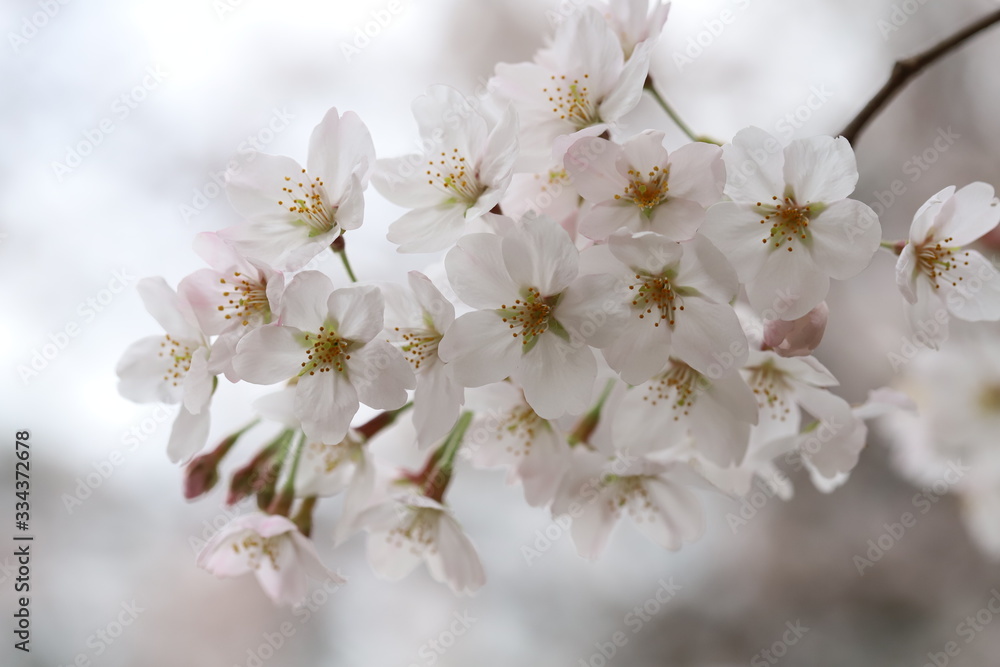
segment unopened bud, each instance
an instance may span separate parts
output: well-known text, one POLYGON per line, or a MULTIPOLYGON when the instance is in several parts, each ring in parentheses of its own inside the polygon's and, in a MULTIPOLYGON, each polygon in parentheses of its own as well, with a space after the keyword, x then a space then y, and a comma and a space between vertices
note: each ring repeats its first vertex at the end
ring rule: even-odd
POLYGON ((791 321, 784 321, 778 320, 765 322, 764 335, 764 349, 772 349, 779 355, 785 357, 808 356, 821 344, 828 319, 829 311, 826 302, 822 302, 801 318, 791 321))

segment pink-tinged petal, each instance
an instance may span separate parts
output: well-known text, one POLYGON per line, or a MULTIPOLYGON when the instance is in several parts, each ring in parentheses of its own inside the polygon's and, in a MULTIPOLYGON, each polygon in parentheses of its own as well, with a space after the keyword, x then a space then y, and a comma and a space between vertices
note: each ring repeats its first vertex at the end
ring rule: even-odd
POLYGON ((522 173, 514 174, 501 203, 502 208, 506 214, 515 219, 519 219, 529 212, 539 215, 545 215, 560 223, 570 216, 576 213, 579 207, 579 195, 565 171, 558 169, 538 173, 522 173))
POLYGON ((405 214, 390 225, 387 237, 390 242, 399 245, 398 251, 402 253, 427 253, 441 251, 455 244, 466 230, 465 205, 461 203, 445 203, 433 207, 416 209, 405 214))
POLYGON ((877 216, 873 210, 863 203, 845 198, 833 204, 810 222, 808 228, 812 238, 810 251, 817 267, 835 279, 844 280, 855 276, 867 267, 881 243, 882 230, 877 216))
POLYGON ((260 565, 255 571, 256 578, 264 591, 272 601, 281 606, 292 606, 304 599, 308 591, 306 575, 298 566, 294 545, 289 538, 280 539, 272 557, 264 557, 260 559, 260 565))
POLYGON ((245 164, 239 171, 228 172, 226 190, 230 201, 235 209, 245 217, 252 220, 281 222, 288 224, 298 219, 298 215, 289 211, 291 195, 285 191, 291 181, 285 179, 295 179, 295 184, 305 176, 301 165, 289 157, 255 153, 254 159, 245 164))
POLYGON ((182 400, 183 390, 179 383, 175 385, 169 378, 173 371, 173 363, 166 355, 165 340, 164 336, 149 336, 133 343, 126 349, 118 363, 116 370, 119 380, 118 391, 124 398, 137 403, 161 402, 166 403, 177 403, 182 400))
POLYGON ((369 563, 378 576, 392 582, 399 581, 411 573, 421 562, 423 555, 423 551, 417 551, 409 540, 397 540, 394 536, 387 533, 381 533, 371 532, 367 539, 367 554, 369 563))
POLYGON ((502 242, 503 261, 512 280, 521 288, 537 288, 543 297, 556 295, 564 291, 577 276, 579 268, 579 253, 564 229, 547 218, 535 218, 530 216, 524 219, 519 234, 505 237, 502 242))
POLYGON ((381 159, 377 160, 377 167, 372 176, 372 183, 380 194, 394 204, 407 208, 425 208, 439 205, 447 198, 444 193, 429 181, 426 174, 428 159, 421 154, 411 154, 403 157, 381 159))
POLYGON ((950 207, 949 216, 940 218, 935 222, 935 237, 940 240, 950 239, 947 243, 948 247, 963 246, 976 240, 996 228, 1000 220, 1000 204, 991 185, 979 181, 963 187, 954 194, 952 207, 950 207))
POLYGON ((684 251, 684 246, 664 236, 650 232, 639 233, 635 235, 625 232, 619 232, 608 238, 608 245, 612 254, 633 273, 637 272, 660 276, 667 268, 678 264, 684 251))
POLYGON ((802 356, 810 355, 819 346, 822 341, 829 315, 829 309, 826 302, 822 302, 803 317, 793 321, 772 321, 767 323, 764 334, 764 345, 785 357, 802 356))
POLYGON ((953 261, 955 267, 939 278, 940 289, 950 312, 957 318, 972 322, 1000 320, 1000 274, 992 263, 976 250, 957 252, 953 261))
POLYGON ((579 233, 588 238, 598 241, 603 241, 619 230, 624 229, 638 232, 643 230, 643 219, 640 209, 630 202, 623 200, 612 200, 594 206, 582 213, 579 225, 579 233))
POLYGON ((629 321, 625 329, 615 342, 602 350, 603 356, 611 368, 617 371, 625 382, 632 385, 641 384, 662 371, 666 366, 672 350, 672 334, 669 326, 654 326, 654 322, 638 319, 637 313, 629 321))
POLYGON ((241 254, 249 258, 260 261, 282 270, 298 270, 331 244, 341 232, 336 225, 327 233, 310 237, 308 227, 293 220, 283 219, 272 219, 266 220, 256 219, 219 231, 219 236, 231 244, 241 254))
POLYGON ((590 406, 597 369, 596 360, 590 347, 581 343, 574 345, 549 332, 540 335, 532 349, 523 355, 514 378, 523 388, 526 401, 539 416, 545 419, 555 419, 567 414, 580 414, 590 406))
POLYGON ((707 143, 696 142, 684 145, 671 153, 669 161, 670 170, 668 183, 670 196, 674 198, 691 200, 706 208, 721 200, 726 179, 726 169, 721 148, 707 143))
POLYGON ((339 371, 303 375, 297 383, 294 403, 295 411, 301 422, 303 431, 309 439, 325 443, 334 443, 342 441, 346 435, 351 422, 359 407, 358 395, 354 387, 339 371))
POLYGON ((408 283, 422 311, 430 317, 436 331, 441 334, 447 330, 455 319, 454 305, 447 300, 427 276, 417 271, 409 271, 408 276, 408 283))
POLYGON ((725 256, 707 239, 700 235, 681 245, 683 252, 675 281, 677 285, 695 288, 701 295, 718 303, 730 303, 739 293, 739 282, 735 271, 725 256))
POLYGON ((669 158, 668 153, 663 144, 664 138, 664 133, 656 130, 646 130, 622 143, 623 159, 631 169, 644 175, 655 167, 667 169, 669 158))
POLYGON ((385 304, 382 294, 377 286, 353 286, 334 290, 327 299, 326 308, 329 314, 337 323, 337 335, 344 339, 357 342, 369 342, 383 329, 385 304))
POLYGON ((808 433, 804 434, 799 446, 802 455, 826 478, 851 471, 857 463, 860 452, 864 445, 867 431, 862 421, 852 414, 849 404, 843 399, 823 389, 804 386, 798 389, 796 398, 800 405, 821 423, 808 433))
POLYGON ((612 344, 621 335, 630 314, 626 304, 629 300, 628 291, 620 280, 610 275, 589 275, 578 278, 563 294, 553 314, 556 319, 568 333, 572 343, 582 342, 598 348, 602 348, 612 344))
POLYGON ((438 521, 437 539, 436 548, 426 554, 427 566, 432 577, 439 582, 447 583, 456 594, 470 593, 482 587, 486 579, 485 573, 474 546, 454 519, 442 512, 438 521))
POLYGON ((916 292, 917 288, 916 284, 919 276, 918 267, 915 250, 912 243, 908 243, 903 249, 896 264, 896 280, 897 286, 907 302, 912 304, 916 302, 917 298, 916 292))
POLYGON ((753 205, 757 202, 769 201, 772 196, 784 197, 785 181, 783 176, 784 154, 783 146, 779 140, 762 129, 752 126, 742 130, 736 134, 731 144, 723 146, 723 155, 727 173, 727 182, 723 192, 736 203, 753 205))
POLYGON ((417 443, 419 448, 427 448, 443 438, 455 423, 459 415, 460 408, 464 401, 464 387, 453 378, 450 367, 440 362, 430 365, 417 375, 414 402, 413 422, 417 433, 417 443))
POLYGON ((498 308, 519 297, 519 287, 511 278, 504 263, 501 237, 491 234, 471 234, 461 238, 453 249, 446 255, 445 264, 448 278, 452 288, 462 301, 475 308, 498 308))
POLYGON ((353 384, 361 401, 370 407, 377 409, 392 410, 400 408, 407 400, 406 390, 414 388, 416 383, 412 368, 397 348, 382 340, 373 340, 359 349, 350 351, 351 359, 347 361, 350 380, 353 384))
POLYGON ((636 527, 649 539, 663 548, 673 551, 678 550, 684 542, 691 542, 700 538, 704 531, 705 525, 704 515, 697 497, 689 490, 680 484, 666 477, 644 478, 643 485, 646 491, 642 501, 635 501, 649 504, 637 509, 642 519, 635 521, 636 527))
POLYGON ((236 354, 233 359, 233 367, 238 376, 243 380, 253 384, 270 385, 290 379, 302 371, 302 363, 307 361, 307 350, 300 341, 301 331, 290 327, 268 325, 255 330, 243 337, 237 345, 236 354))
POLYGON ((481 154, 486 145, 488 135, 486 121, 463 94, 450 86, 442 85, 429 86, 427 93, 415 99, 412 104, 412 110, 420 131, 421 137, 434 142, 440 146, 440 151, 451 153, 457 148, 459 154, 469 160, 481 154))
POLYGON ((809 203, 823 203, 830 204, 847 198, 854 190, 859 177, 854 153, 848 141, 843 137, 817 136, 793 140, 784 151, 784 180, 791 188, 797 202, 801 205, 809 203))
POLYGON ((818 269, 808 253, 800 247, 791 252, 786 252, 781 249, 770 251, 770 256, 764 266, 754 279, 747 286, 748 296, 752 307, 767 319, 777 319, 794 320, 804 315, 826 298, 829 288, 830 278, 818 269))
POLYGON ((329 317, 328 301, 334 286, 329 277, 318 271, 304 271, 293 278, 284 292, 280 314, 280 325, 296 328, 306 332, 317 332, 329 317))
POLYGON ((712 206, 707 212, 705 220, 699 231, 730 261, 741 282, 746 283, 752 280, 760 272, 770 255, 762 240, 769 238, 769 230, 760 224, 761 216, 750 207, 732 202, 724 202, 712 206))
POLYGON ((704 375, 716 377, 743 366, 747 359, 749 352, 746 336, 733 308, 727 304, 715 304, 701 298, 685 298, 683 304, 686 310, 675 313, 676 321, 673 337, 673 355, 704 375))
MULTIPOLYGON (((364 196, 364 188, 358 175, 353 173, 349 179, 341 198, 335 216, 335 223, 333 229, 317 238, 323 238, 325 242, 324 251, 339 235, 339 229, 348 231, 360 228, 364 220, 365 201, 364 196)), ((308 258, 312 259, 313 255, 308 258)))
POLYGON ((515 370, 520 359, 522 345, 518 338, 513 337, 508 326, 501 321, 501 316, 493 311, 477 311, 458 317, 439 343, 438 353, 442 359, 452 365, 456 379, 466 387, 477 387, 503 380, 515 370))
POLYGON ((322 561, 318 553, 314 542, 296 530, 287 532, 295 548, 295 554, 298 567, 307 575, 319 581, 327 581, 336 584, 346 583, 346 579, 338 574, 329 570, 322 561))
POLYGON ((162 277, 152 277, 139 280, 136 287, 146 309, 158 322, 165 332, 178 339, 197 340, 201 339, 201 333, 194 323, 197 321, 189 305, 178 296, 162 277))
POLYGON ((658 233, 674 241, 686 241, 695 236, 702 224, 706 214, 704 209, 699 203, 683 199, 671 198, 656 206, 651 212, 651 217, 641 216, 642 228, 658 233))
POLYGON ((201 269, 185 277, 178 286, 178 294, 189 303, 201 329, 207 335, 217 335, 232 327, 234 322, 230 313, 218 308, 222 305, 229 305, 229 301, 234 295, 223 295, 233 287, 223 281, 222 274, 212 269, 201 269))
POLYGON ((186 462, 203 449, 207 440, 210 427, 210 410, 202 410, 197 414, 193 414, 182 405, 173 424, 167 446, 168 457, 172 463, 182 463, 186 462))
POLYGON ((307 168, 310 178, 320 177, 332 202, 339 202, 353 175, 357 176, 362 190, 366 187, 372 170, 375 165, 375 149, 368 129, 355 112, 349 111, 340 116, 336 108, 331 108, 313 131, 310 140, 307 168))
POLYGON ((513 108, 508 106, 503 112, 497 125, 490 131, 482 160, 479 166, 479 178, 481 182, 490 186, 504 189, 509 185, 513 169, 518 153, 518 120, 517 115, 513 108))
POLYGON ((602 489, 596 497, 590 498, 582 505, 582 509, 573 516, 570 532, 579 555, 585 559, 593 561, 599 558, 606 546, 612 532, 617 524, 617 517, 611 508, 613 504, 612 499, 607 497, 610 492, 602 489))
POLYGON ((625 152, 622 147, 608 140, 596 137, 586 137, 577 140, 569 148, 564 159, 565 168, 580 196, 594 203, 599 203, 614 199, 615 195, 622 195, 630 179, 618 168, 625 152))
MULTIPOLYGON (((600 118, 607 123, 615 123, 636 107, 642 96, 644 83, 648 73, 653 44, 649 42, 643 42, 637 46, 622 70, 614 89, 605 97, 599 108, 600 118)), ((605 68, 612 61, 605 61, 605 68)), ((615 54, 616 59, 622 56, 615 54)))
POLYGON ((248 272, 253 266, 238 253, 215 232, 203 232, 197 234, 192 244, 194 251, 212 268, 221 272, 226 272, 237 266, 240 271, 248 272))
POLYGON ((533 507, 542 507, 550 503, 554 497, 568 464, 571 450, 547 422, 540 422, 526 451, 517 468, 517 474, 522 483, 526 502, 533 507))
POLYGON ((255 534, 252 529, 234 525, 239 519, 234 519, 210 539, 199 553, 197 559, 198 566, 208 571, 219 578, 240 576, 252 571, 249 560, 244 553, 234 550, 231 546, 238 545, 245 538, 255 534))

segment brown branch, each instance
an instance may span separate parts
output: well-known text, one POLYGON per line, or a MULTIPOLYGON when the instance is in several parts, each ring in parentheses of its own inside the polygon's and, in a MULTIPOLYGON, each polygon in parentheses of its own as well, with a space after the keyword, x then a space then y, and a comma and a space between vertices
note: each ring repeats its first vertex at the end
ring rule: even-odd
POLYGON ((889 79, 858 115, 849 123, 841 133, 853 145, 857 137, 878 112, 893 99, 914 76, 933 63, 963 44, 967 40, 1000 21, 1000 9, 987 15, 923 53, 896 62, 889 79))

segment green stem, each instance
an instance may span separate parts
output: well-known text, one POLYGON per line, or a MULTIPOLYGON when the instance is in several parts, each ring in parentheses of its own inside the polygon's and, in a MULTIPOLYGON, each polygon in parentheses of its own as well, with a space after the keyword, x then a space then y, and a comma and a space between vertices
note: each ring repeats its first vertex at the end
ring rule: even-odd
POLYGON ((571 447, 575 446, 582 443, 588 443, 590 437, 598 424, 603 407, 606 401, 614 387, 615 383, 615 379, 609 379, 596 405, 582 418, 573 431, 569 435, 567 440, 571 447))
POLYGON ((382 430, 392 424, 401 415, 413 406, 413 402, 408 402, 400 408, 395 410, 388 410, 381 413, 356 429, 358 433, 362 435, 366 442, 382 430))
POLYGON ((903 248, 907 245, 908 241, 880 241, 880 248, 887 250, 898 256, 902 253, 903 248))
POLYGON ((427 476, 424 482, 424 493, 430 498, 442 502, 453 473, 454 461, 462 443, 465 434, 473 418, 473 412, 466 411, 460 417, 442 445, 432 457, 427 476))
POLYGON ((349 261, 346 251, 346 243, 342 233, 331 245, 331 250, 339 256, 350 279, 353 283, 357 283, 358 279, 354 273, 349 261))
POLYGON ((682 132, 690 139, 695 142, 708 143, 721 146, 723 143, 703 135, 697 134, 680 116, 658 91, 657 91, 650 78, 647 78, 645 88, 657 102, 682 132))

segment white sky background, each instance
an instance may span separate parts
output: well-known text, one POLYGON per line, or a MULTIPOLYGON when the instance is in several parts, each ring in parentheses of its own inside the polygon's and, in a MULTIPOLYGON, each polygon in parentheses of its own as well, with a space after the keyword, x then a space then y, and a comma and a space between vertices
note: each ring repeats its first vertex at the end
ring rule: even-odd
MULTIPOLYGON (((272 608, 251 579, 218 581, 196 568, 187 538, 220 513, 221 491, 192 506, 180 497, 180 473, 164 455, 169 421, 154 430, 71 515, 58 498, 118 449, 128 429, 154 417, 154 406, 135 406, 116 395, 114 365, 129 342, 158 332, 131 284, 91 315, 86 300, 103 298, 117 271, 136 277, 163 275, 171 285, 202 265, 189 246, 196 232, 222 228, 238 221, 221 193, 189 221, 180 212, 198 190, 213 195, 211 173, 222 170, 248 136, 257 136, 280 109, 295 117, 266 150, 304 160, 309 133, 330 106, 356 111, 370 127, 380 157, 411 152, 418 144, 408 103, 432 83, 449 83, 471 93, 498 61, 528 60, 549 27, 544 12, 558 3, 527 0, 400 0, 404 9, 348 63, 339 46, 389 1, 245 0, 220 18, 212 0, 71 0, 15 50, 8 35, 0 46, 0 253, 7 317, 0 318, 4 443, 20 428, 32 429, 33 519, 37 534, 34 652, 30 664, 68 664, 81 652, 99 665, 206 666, 246 664, 248 650, 288 619, 298 632, 266 665, 318 664, 318 655, 337 665, 419 665, 418 649, 448 626, 451 613, 469 610, 478 621, 437 664, 575 664, 622 626, 622 612, 653 595, 662 576, 684 583, 683 600, 714 614, 732 605, 754 608, 759 591, 750 583, 723 600, 706 594, 709 580, 766 551, 766 524, 733 538, 717 508, 709 537, 677 554, 664 553, 623 525, 600 563, 579 560, 567 535, 530 568, 518 551, 549 523, 545 513, 526 508, 518 488, 505 488, 501 472, 461 475, 449 497, 483 555, 489 582, 474 599, 458 599, 420 570, 399 585, 378 581, 364 562, 361 538, 335 553, 322 532, 335 514, 331 503, 321 504, 318 543, 328 563, 352 579, 308 624, 272 608), (98 658, 87 637, 116 617, 121 603, 134 599, 146 611, 98 658), (79 329, 37 375, 24 381, 17 370, 70 324, 79 329), (52 165, 96 129, 102 138, 77 168, 59 178, 52 165), (125 117, 120 98, 142 85, 150 67, 167 74, 125 117), (112 133, 99 132, 103 119, 111 119, 112 133)), ((862 0, 677 0, 653 69, 669 99, 697 130, 726 140, 749 123, 773 130, 781 117, 806 102, 814 86, 830 91, 830 98, 795 135, 838 132, 886 77, 893 59, 930 44, 993 7, 994 1, 929 2, 902 28, 883 37, 876 22, 889 16, 889 2, 862 0), (672 56, 726 9, 735 17, 692 64, 679 71, 672 56)), ((963 138, 883 218, 886 238, 900 238, 918 204, 945 185, 998 180, 994 106, 1000 95, 995 69, 1000 35, 992 34, 942 64, 892 106, 859 143, 860 198, 867 201, 902 174, 908 156, 930 145, 938 128, 953 125, 963 138)), ((901 336, 902 310, 894 290, 891 258, 879 256, 868 271, 830 297, 835 314, 822 353, 855 401, 890 376, 885 354, 901 336)), ((352 262, 362 279, 397 281, 436 258, 397 255, 383 234, 400 211, 369 190, 366 224, 347 238, 352 262)), ((246 421, 254 388, 221 386, 213 410, 212 443, 246 421)), ((36 1, 4 0, 0 15, 4 35, 23 32, 24 20, 41 11, 36 1)), ((631 128, 661 127, 680 145, 682 138, 648 100, 632 115, 631 128)), ((332 258, 321 266, 341 285, 346 279, 332 258)), ((3 606, 12 595, 3 581, 3 606)))

